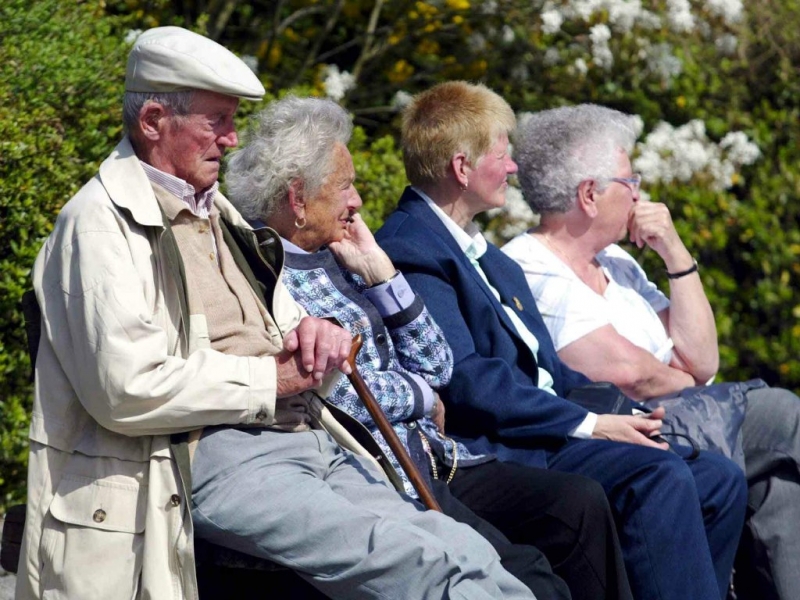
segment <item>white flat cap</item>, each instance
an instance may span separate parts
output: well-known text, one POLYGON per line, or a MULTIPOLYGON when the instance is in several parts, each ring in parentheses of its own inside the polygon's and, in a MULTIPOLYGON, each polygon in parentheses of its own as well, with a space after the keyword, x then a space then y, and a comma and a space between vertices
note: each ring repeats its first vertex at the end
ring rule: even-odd
POLYGON ((208 38, 179 27, 167 26, 147 30, 138 37, 128 57, 125 84, 126 92, 169 92, 195 89, 212 91, 249 100, 260 100, 266 91, 256 76, 246 64, 227 49, 208 38))

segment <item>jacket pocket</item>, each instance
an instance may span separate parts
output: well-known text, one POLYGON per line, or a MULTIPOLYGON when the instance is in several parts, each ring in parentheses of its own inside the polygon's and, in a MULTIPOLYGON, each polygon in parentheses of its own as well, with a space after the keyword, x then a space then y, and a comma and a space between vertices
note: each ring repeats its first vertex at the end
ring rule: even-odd
MULTIPOLYGON (((44 520, 40 551, 42 574, 42 598, 47 600, 80 598, 84 600, 128 600, 137 597, 142 566, 146 507, 147 485, 140 482, 138 477, 117 472, 96 477, 67 472, 62 476, 44 520)), ((142 466, 113 459, 95 459, 95 466, 124 463, 134 471, 142 466)), ((86 463, 86 457, 67 464, 86 463)))
POLYGON ((84 476, 64 474, 50 506, 50 513, 58 520, 68 524, 83 526, 101 530, 131 533, 142 533, 144 529, 146 510, 146 485, 141 485, 134 480, 129 483, 121 481, 98 481, 84 476))

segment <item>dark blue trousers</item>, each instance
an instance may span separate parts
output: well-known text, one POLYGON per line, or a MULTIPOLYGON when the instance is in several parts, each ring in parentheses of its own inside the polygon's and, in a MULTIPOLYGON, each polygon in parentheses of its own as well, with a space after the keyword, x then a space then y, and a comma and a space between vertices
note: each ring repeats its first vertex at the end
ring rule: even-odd
POLYGON ((620 540, 634 597, 650 600, 709 600, 726 597, 733 562, 744 521, 747 493, 745 475, 733 462, 720 455, 704 452, 689 461, 681 447, 674 447, 681 454, 629 444, 599 440, 570 440, 557 451, 548 454, 548 466, 552 469, 585 475, 599 482, 604 488, 617 521, 620 540))

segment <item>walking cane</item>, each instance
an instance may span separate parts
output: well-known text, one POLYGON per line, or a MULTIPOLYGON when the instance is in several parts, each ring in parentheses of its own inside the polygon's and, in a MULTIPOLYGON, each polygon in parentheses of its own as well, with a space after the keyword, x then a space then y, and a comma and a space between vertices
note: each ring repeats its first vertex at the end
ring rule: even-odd
POLYGON ((412 484, 422 502, 428 509, 442 512, 441 508, 431 492, 421 474, 386 417, 381 407, 368 387, 356 367, 356 357, 362 345, 362 338, 360 334, 356 334, 352 341, 351 351, 347 360, 352 372, 347 376, 386 441, 412 484))

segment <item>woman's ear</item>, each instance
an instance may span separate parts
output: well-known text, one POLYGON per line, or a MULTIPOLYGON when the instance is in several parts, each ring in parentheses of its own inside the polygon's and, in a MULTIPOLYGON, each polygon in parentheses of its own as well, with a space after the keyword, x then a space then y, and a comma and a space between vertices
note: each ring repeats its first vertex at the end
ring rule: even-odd
POLYGON ((584 179, 578 186, 577 192, 576 207, 587 216, 592 219, 596 218, 598 214, 598 207, 597 203, 599 192, 597 182, 592 179, 584 179))
POLYGON ((469 185, 468 174, 471 169, 465 153, 460 152, 455 154, 450 160, 450 167, 457 183, 461 189, 463 191, 467 190, 469 185))
POLYGON ((304 218, 305 216, 306 203, 303 194, 303 182, 298 179, 293 179, 289 185, 288 192, 288 201, 291 209, 297 218, 304 218))

